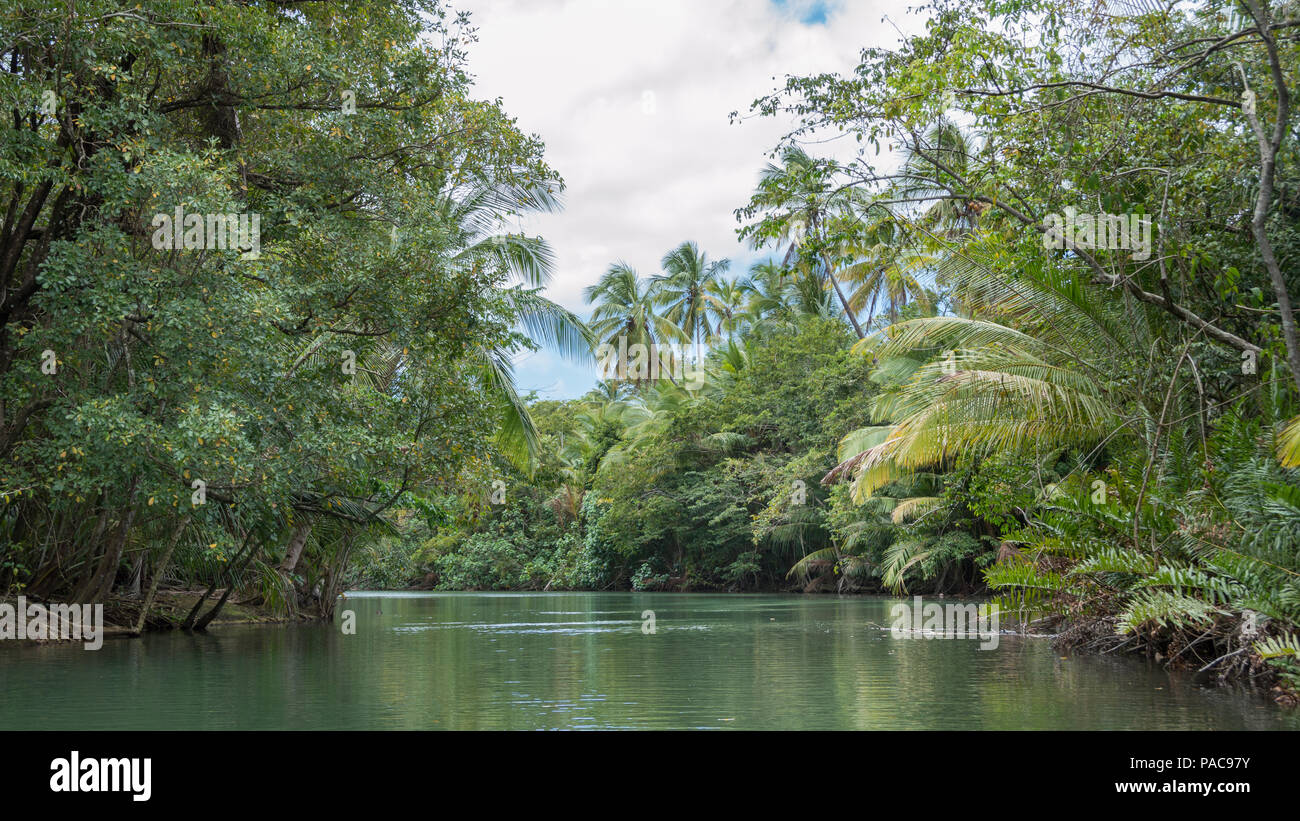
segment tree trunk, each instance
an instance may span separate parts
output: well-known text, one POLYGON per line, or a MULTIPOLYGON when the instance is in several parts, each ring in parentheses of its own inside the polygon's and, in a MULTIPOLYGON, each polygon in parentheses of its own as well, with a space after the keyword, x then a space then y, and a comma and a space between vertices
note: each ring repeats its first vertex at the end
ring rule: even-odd
POLYGON ((313 523, 309 519, 304 519, 295 527, 286 551, 285 557, 280 567, 282 573, 291 574, 295 571, 313 523))
POLYGON ((833 268, 828 259, 822 258, 827 267, 827 275, 842 306, 859 339, 863 339, 865 335, 841 289, 833 268))
POLYGON ((322 595, 317 601, 317 609, 321 619, 328 620, 332 618, 342 582, 345 576, 351 553, 355 543, 355 537, 350 535, 344 537, 344 543, 341 549, 337 565, 333 571, 328 571, 324 578, 325 584, 322 585, 322 595))
POLYGON ((1246 90, 1242 110, 1257 139, 1260 162, 1259 188, 1251 219, 1251 229, 1278 303, 1289 371, 1296 386, 1300 390, 1300 343, 1297 339, 1297 327, 1284 275, 1267 232, 1267 224, 1273 200, 1277 159, 1290 129, 1290 95, 1274 38, 1270 31, 1272 17, 1268 9, 1256 0, 1246 0, 1245 4, 1256 22, 1260 38, 1264 42, 1278 105, 1275 124, 1271 134, 1267 133, 1256 107, 1254 93, 1250 88, 1242 64, 1237 64, 1246 90))
MULTIPOLYGON (((219 573, 209 586, 202 596, 197 600, 185 619, 182 623, 180 629, 188 631, 192 629, 195 623, 197 615, 201 609, 223 578, 223 574, 219 573)), ((245 539, 244 545, 241 545, 241 550, 254 537, 251 529, 245 539)))
POLYGON ((139 599, 141 591, 142 577, 144 572, 146 563, 145 551, 141 550, 133 561, 128 584, 129 586, 129 596, 139 599))
POLYGON ((131 633, 133 637, 141 635, 148 611, 153 602, 165 570, 168 565, 174 550, 189 522, 188 513, 181 521, 175 530, 161 558, 152 578, 147 592, 142 603, 139 615, 131 633))
POLYGON ((128 503, 117 531, 95 570, 75 598, 76 602, 91 603, 99 602, 111 592, 126 541, 138 507, 135 500, 139 482, 138 477, 132 481, 128 497, 128 503))
POLYGON ((195 623, 193 629, 199 631, 205 630, 207 626, 220 612, 236 586, 236 580, 238 576, 247 566, 257 551, 257 546, 254 542, 249 548, 238 569, 232 571, 229 575, 226 589, 221 597, 211 610, 195 623))

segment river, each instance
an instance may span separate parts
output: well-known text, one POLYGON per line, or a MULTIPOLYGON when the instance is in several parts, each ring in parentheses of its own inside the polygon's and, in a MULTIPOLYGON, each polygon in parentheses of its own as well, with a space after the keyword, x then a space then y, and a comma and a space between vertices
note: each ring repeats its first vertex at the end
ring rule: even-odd
POLYGON ((1086 656, 1061 657, 1046 640, 1001 636, 996 648, 980 650, 980 640, 895 638, 888 632, 890 599, 874 597, 604 593, 350 593, 341 601, 334 625, 220 626, 206 634, 158 633, 137 640, 111 639, 93 653, 76 644, 0 645, 0 729, 1022 729, 1300 729, 1300 712, 1280 708, 1256 693, 1195 687, 1186 674, 1172 674, 1139 659, 1086 656), (356 633, 343 632, 343 611, 351 611, 356 633), (653 634, 643 613, 653 611, 653 634))

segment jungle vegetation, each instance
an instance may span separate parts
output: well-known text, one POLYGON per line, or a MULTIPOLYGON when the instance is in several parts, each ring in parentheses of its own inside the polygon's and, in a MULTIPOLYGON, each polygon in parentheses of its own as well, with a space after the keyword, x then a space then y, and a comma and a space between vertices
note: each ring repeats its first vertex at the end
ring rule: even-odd
POLYGON ((1298 280, 1296 140, 1292 103, 1300 13, 1294 3, 1044 2, 933 3, 926 32, 890 50, 867 49, 851 76, 792 77, 742 115, 793 117, 799 124, 774 151, 750 201, 737 209, 740 235, 771 255, 748 271, 713 277, 703 265, 679 265, 685 245, 665 254, 662 273, 641 276, 618 262, 587 292, 598 340, 624 335, 646 345, 707 335, 706 382, 696 391, 666 379, 608 382, 577 402, 536 404, 544 446, 540 471, 511 479, 512 497, 431 534, 420 557, 429 583, 444 586, 990 593, 1033 630, 1056 633, 1071 646, 1140 651, 1216 676, 1296 682, 1300 604, 1300 499, 1297 400, 1300 372, 1292 299, 1298 280), (830 132, 861 146, 851 162, 818 158, 809 147, 830 132), (1128 242, 1099 240, 1096 225, 1116 214, 1135 221, 1128 242), (1079 214, 1095 215, 1091 234, 1060 231, 1079 214))
POLYGON ((202 627, 231 592, 287 611, 325 614, 346 585, 495 589, 776 590, 994 595, 1028 627, 1095 650, 1138 650, 1221 677, 1300 682, 1300 339, 1292 300, 1300 284, 1300 184, 1294 111, 1300 11, 1294 0, 935 0, 924 31, 889 49, 866 49, 849 75, 793 76, 732 119, 775 117, 794 124, 735 211, 738 232, 763 258, 742 271, 685 238, 666 238, 660 271, 639 272, 617 259, 586 291, 587 323, 541 296, 554 264, 546 241, 507 230, 516 214, 559 207, 562 182, 499 104, 475 100, 464 59, 468 20, 434 2, 338 4, 156 3, 125 11, 110 3, 12 3, 0 21, 6 125, 0 241, 0 579, 12 591, 78 600, 152 596, 161 581, 207 589, 186 626, 202 627), (624 374, 569 402, 519 396, 508 364, 515 353, 544 345, 581 360, 618 341, 654 349, 683 345, 700 381, 624 374), (184 212, 260 214, 260 251, 156 248, 151 217, 184 212), (817 149, 828 139, 856 148, 849 160, 817 149))
POLYGON ((542 297, 552 252, 543 240, 504 229, 514 214, 557 207, 563 184, 542 158, 542 143, 519 130, 498 104, 474 99, 464 61, 469 21, 435 2, 306 4, 162 2, 124 10, 119 3, 9 3, 0 19, 0 96, 8 115, 0 159, 5 188, 0 246, 0 580, 32 596, 99 602, 118 589, 146 601, 163 581, 207 589, 184 624, 202 628, 237 587, 282 610, 329 614, 352 554, 394 527, 397 510, 425 510, 428 495, 469 481, 494 455, 526 463, 537 439, 509 370, 513 353, 541 342, 577 356, 590 350, 578 318, 542 297), (258 237, 204 237, 222 228, 204 215, 257 215, 258 237), (159 242, 160 216, 175 215, 177 243, 159 242))

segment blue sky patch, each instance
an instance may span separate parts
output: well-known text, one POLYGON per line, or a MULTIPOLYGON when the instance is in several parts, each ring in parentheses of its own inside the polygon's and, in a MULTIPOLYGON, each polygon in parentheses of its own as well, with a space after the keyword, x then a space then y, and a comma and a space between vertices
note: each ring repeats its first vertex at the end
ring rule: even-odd
POLYGON ((826 25, 831 10, 832 0, 771 0, 772 3, 781 9, 797 16, 801 23, 812 25, 826 25))

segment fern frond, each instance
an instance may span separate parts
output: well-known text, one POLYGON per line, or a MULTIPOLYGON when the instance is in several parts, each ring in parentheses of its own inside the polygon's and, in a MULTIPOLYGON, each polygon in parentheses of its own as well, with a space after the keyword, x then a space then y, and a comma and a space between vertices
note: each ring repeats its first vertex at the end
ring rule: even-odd
POLYGON ((1286 634, 1282 636, 1269 637, 1254 644, 1253 646, 1263 659, 1267 660, 1285 658, 1300 659, 1300 637, 1295 634, 1286 634))
POLYGON ((1081 561, 1072 569, 1072 573, 1114 573, 1147 574, 1155 571, 1157 566, 1154 557, 1132 549, 1108 547, 1094 553, 1081 561))
POLYGON ((1116 628, 1117 634, 1125 634, 1133 632, 1144 626, 1154 624, 1180 629, 1195 626, 1203 626, 1212 621, 1216 615, 1223 615, 1224 611, 1201 599, 1164 590, 1144 589, 1134 594, 1118 621, 1116 628))

